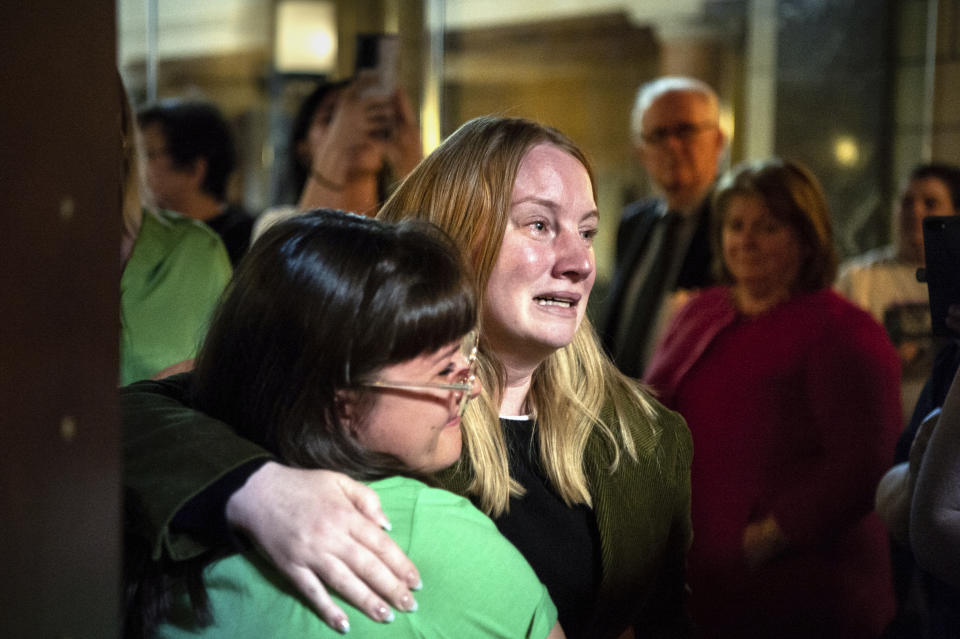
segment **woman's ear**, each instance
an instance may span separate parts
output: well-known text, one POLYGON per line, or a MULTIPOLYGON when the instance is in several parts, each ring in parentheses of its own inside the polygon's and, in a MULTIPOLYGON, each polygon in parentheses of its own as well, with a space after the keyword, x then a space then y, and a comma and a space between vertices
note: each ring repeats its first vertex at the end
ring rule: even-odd
POLYGON ((356 390, 337 390, 335 393, 335 406, 337 413, 338 420, 351 434, 355 436, 359 427, 360 421, 359 398, 356 390))

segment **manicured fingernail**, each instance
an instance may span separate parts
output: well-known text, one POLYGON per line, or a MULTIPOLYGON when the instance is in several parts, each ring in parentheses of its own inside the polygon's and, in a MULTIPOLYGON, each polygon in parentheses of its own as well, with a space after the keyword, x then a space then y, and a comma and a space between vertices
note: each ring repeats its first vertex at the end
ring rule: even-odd
MULTIPOLYGON (((411 586, 410 588, 415 591, 419 591, 423 588, 423 584, 422 580, 418 578, 415 585, 411 586)), ((408 579, 408 583, 415 577, 411 572, 408 579)))
POLYGON ((383 619, 383 623, 387 624, 392 623, 395 619, 395 613, 391 610, 390 610, 388 615, 383 619))
POLYGON ((408 595, 404 595, 401 599, 401 607, 404 611, 409 612, 413 612, 418 610, 418 603, 412 596, 408 595))
POLYGON ((376 610, 376 617, 380 619, 382 623, 391 623, 395 618, 394 612, 385 606, 379 606, 376 610))
POLYGON ((350 626, 349 622, 345 617, 339 621, 336 629, 342 634, 347 634, 350 630, 350 626))
POLYGON ((380 520, 380 525, 382 529, 388 532, 392 531, 392 525, 386 518, 380 520))

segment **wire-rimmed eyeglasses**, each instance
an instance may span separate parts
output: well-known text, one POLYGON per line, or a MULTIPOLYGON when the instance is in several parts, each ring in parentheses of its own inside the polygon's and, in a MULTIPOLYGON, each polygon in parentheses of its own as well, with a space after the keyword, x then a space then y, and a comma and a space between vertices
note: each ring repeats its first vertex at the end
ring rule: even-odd
POLYGON ((375 380, 361 384, 362 386, 377 388, 421 390, 430 390, 434 389, 458 391, 461 395, 459 406, 459 415, 463 417, 467 404, 474 395, 473 390, 476 380, 475 372, 478 348, 479 333, 475 330, 466 334, 461 342, 460 352, 466 360, 468 365, 467 373, 460 382, 452 383, 428 382, 409 382, 389 380, 375 380))
POLYGON ((659 146, 664 145, 672 136, 684 143, 689 142, 701 132, 718 128, 717 124, 709 121, 696 123, 690 122, 685 122, 670 126, 657 127, 651 131, 641 133, 641 137, 644 143, 653 146, 659 146))

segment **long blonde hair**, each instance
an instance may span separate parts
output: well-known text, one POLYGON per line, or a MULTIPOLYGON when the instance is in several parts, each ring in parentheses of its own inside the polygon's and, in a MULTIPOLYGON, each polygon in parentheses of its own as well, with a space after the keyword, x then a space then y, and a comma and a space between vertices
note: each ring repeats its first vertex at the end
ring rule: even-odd
MULTIPOLYGON (((377 217, 391 222, 413 217, 427 220, 439 226, 454 239, 472 268, 482 319, 488 282, 498 257, 507 224, 513 187, 523 157, 533 147, 544 142, 558 147, 582 163, 594 185, 593 174, 586 156, 567 136, 552 128, 525 119, 484 116, 465 123, 414 169, 382 207, 377 217)), ((527 401, 537 415, 537 431, 542 465, 555 489, 568 505, 578 503, 593 505, 584 466, 584 453, 589 439, 596 433, 609 445, 612 472, 619 463, 621 451, 636 459, 635 445, 628 426, 620 418, 629 403, 651 418, 654 410, 649 397, 636 382, 622 375, 603 353, 589 319, 584 319, 570 344, 552 353, 534 372, 527 401), (608 402, 613 404, 616 423, 604 423, 599 413, 608 402)), ((504 367, 483 338, 482 325, 478 375, 484 387, 479 401, 472 402, 464 418, 465 451, 472 477, 467 492, 478 496, 483 510, 494 517, 508 510, 510 495, 523 495, 523 488, 510 477, 506 444, 499 420, 499 410, 506 381, 504 367)))
POLYGON ((130 254, 123 255, 124 251, 131 251, 142 225, 142 211, 140 197, 140 183, 142 179, 138 135, 132 108, 119 72, 116 77, 118 86, 121 119, 120 126, 120 134, 122 161, 121 209, 122 213, 122 261, 125 263, 130 254))

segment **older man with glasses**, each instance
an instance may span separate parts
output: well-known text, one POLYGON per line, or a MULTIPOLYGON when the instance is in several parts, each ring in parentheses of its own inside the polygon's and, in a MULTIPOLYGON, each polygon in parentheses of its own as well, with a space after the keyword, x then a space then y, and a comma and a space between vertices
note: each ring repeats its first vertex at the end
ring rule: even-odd
POLYGON ((713 282, 710 270, 712 252, 709 240, 710 196, 726 144, 719 122, 718 99, 713 89, 701 81, 686 77, 671 76, 659 78, 640 87, 632 114, 631 129, 636 152, 660 196, 645 199, 629 204, 623 213, 618 231, 616 249, 616 268, 600 327, 605 347, 624 373, 641 378, 648 359, 669 318, 690 290, 705 287, 713 282))

